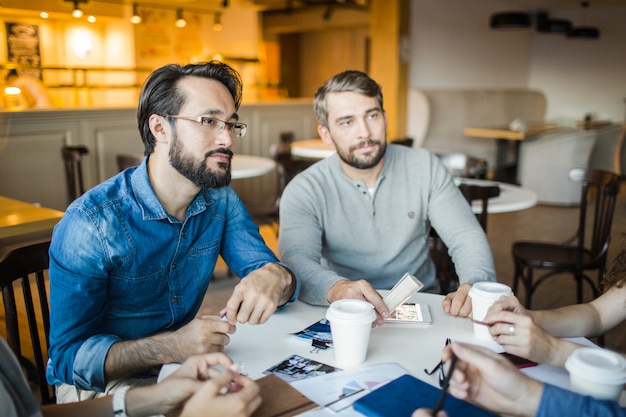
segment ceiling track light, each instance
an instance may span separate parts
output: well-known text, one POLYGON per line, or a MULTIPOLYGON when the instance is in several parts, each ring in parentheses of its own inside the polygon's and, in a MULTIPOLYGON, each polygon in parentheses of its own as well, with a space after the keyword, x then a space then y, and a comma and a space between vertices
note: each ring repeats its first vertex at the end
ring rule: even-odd
POLYGON ((83 12, 81 8, 80 10, 79 3, 79 1, 74 1, 73 4, 74 4, 74 8, 72 12, 71 13, 74 18, 80 18, 83 16, 83 12))
POLYGON ((214 15, 213 30, 216 31, 220 31, 224 28, 223 27, 221 20, 221 13, 217 13, 214 15))
POLYGON ((130 19, 130 22, 133 24, 137 24, 141 23, 142 19, 138 12, 138 7, 137 3, 133 3, 132 8, 132 15, 130 19))
POLYGON ((183 10, 182 8, 178 8, 176 14, 176 19, 175 26, 179 28, 181 28, 185 27, 187 23, 183 16, 183 10))

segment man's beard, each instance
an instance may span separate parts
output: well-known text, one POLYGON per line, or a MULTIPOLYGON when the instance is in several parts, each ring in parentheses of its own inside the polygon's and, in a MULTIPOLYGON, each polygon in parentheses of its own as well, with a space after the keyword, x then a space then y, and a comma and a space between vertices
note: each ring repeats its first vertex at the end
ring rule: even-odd
POLYGON ((214 171, 206 165, 206 159, 212 155, 217 153, 226 154, 232 158, 233 154, 231 150, 226 148, 221 148, 215 149, 205 154, 203 159, 197 162, 191 157, 185 154, 183 144, 177 137, 175 132, 172 141, 172 146, 169 151, 170 163, 179 173, 191 181, 197 186, 204 189, 222 188, 230 184, 231 178, 230 161, 226 163, 219 162, 218 165, 226 170, 222 174, 214 171))
POLYGON ((349 148, 347 153, 341 151, 337 146, 337 153, 340 159, 352 167, 359 169, 368 169, 377 165, 383 159, 386 148, 386 142, 384 141, 379 142, 369 139, 360 142, 356 145, 349 148), (357 156, 354 152, 356 149, 365 145, 375 145, 379 144, 378 150, 370 152, 369 154, 357 156))

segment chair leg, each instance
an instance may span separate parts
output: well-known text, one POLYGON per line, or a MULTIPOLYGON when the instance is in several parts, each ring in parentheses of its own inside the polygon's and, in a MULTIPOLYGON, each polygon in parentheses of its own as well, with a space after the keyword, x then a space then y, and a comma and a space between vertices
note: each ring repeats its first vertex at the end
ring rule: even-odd
POLYGON ((577 304, 582 304, 583 300, 583 282, 582 273, 580 272, 576 272, 575 275, 576 284, 577 288, 577 304))
POLYGON ((527 271, 528 271, 527 276, 522 278, 523 281, 525 285, 526 291, 525 297, 526 297, 525 307, 528 309, 531 309, 531 301, 533 289, 533 284, 532 286, 533 278, 533 269, 529 267, 528 266, 527 271))

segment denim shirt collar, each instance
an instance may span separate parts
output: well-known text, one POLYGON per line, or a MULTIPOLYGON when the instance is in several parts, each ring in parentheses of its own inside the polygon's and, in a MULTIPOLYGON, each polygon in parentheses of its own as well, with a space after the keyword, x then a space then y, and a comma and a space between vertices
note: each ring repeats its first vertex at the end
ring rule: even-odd
MULTIPOLYGON (((134 172, 131 177, 131 186, 132 192, 136 195, 138 203, 142 211, 143 220, 152 220, 175 219, 168 214, 157 197, 151 185, 147 169, 148 155, 142 162, 134 172)), ((210 190, 201 190, 196 196, 188 208, 186 214, 186 218, 196 215, 206 210, 208 206, 212 204, 212 200, 210 196, 210 190)))

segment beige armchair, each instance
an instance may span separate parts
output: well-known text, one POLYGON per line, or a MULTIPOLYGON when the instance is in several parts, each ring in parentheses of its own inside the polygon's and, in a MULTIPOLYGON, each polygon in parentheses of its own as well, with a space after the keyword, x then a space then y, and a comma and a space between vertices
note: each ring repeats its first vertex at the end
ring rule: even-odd
POLYGON ((538 201, 541 204, 564 206, 577 206, 580 202, 581 183, 570 180, 569 173, 574 167, 586 170, 596 137, 594 130, 587 130, 571 128, 565 130, 534 136, 521 142, 517 175, 521 185, 536 192, 538 201))

